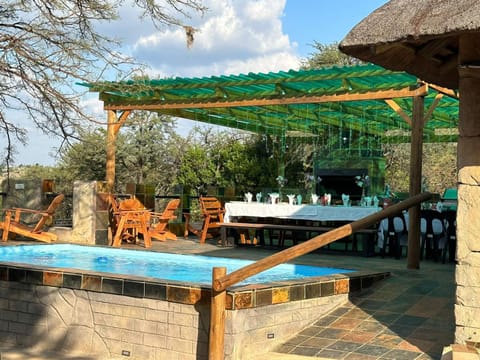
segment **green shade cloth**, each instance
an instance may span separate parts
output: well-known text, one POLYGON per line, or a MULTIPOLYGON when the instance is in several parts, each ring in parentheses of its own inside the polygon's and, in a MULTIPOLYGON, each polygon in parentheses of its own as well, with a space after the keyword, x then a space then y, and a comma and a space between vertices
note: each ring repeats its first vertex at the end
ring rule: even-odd
MULTIPOLYGON (((118 82, 80 83, 92 92, 98 92, 106 110, 149 110, 176 117, 259 133, 287 137, 315 137, 327 135, 331 128, 348 129, 362 133, 388 139, 392 142, 409 141, 409 127, 405 119, 388 104, 384 98, 375 99, 375 94, 418 88, 424 84, 414 76, 403 72, 394 72, 373 64, 339 67, 335 66, 311 70, 287 71, 193 78, 172 78, 153 80, 133 80, 118 82), (360 96, 360 100, 337 101, 336 97, 345 95, 360 96), (331 101, 323 102, 325 96, 331 96, 331 101)), ((425 126, 425 141, 456 141, 458 120, 458 98, 439 95, 441 90, 429 87, 425 100, 425 114, 434 103, 435 108, 425 126)), ((411 117, 413 97, 394 97, 394 101, 407 117, 411 117)))

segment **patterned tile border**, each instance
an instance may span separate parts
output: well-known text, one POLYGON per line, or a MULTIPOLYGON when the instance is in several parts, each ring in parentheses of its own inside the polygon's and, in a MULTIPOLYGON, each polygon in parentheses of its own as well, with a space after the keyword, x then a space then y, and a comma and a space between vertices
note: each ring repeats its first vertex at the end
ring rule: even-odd
MULTIPOLYGON (((2 263, 0 267, 0 280, 36 285, 41 285, 85 290, 141 298, 155 299, 191 305, 203 303, 209 305, 211 297, 211 288, 207 286, 191 285, 183 283, 168 282, 156 279, 137 277, 126 278, 122 276, 70 269, 46 268, 31 266, 27 267, 19 264, 8 264, 2 263)), ((359 271, 350 273, 319 277, 311 277, 300 280, 285 281, 266 284, 256 284, 234 287, 227 290, 227 310, 238 310, 297 301, 361 291, 369 287, 375 282, 390 276, 390 272, 377 272, 359 271)))

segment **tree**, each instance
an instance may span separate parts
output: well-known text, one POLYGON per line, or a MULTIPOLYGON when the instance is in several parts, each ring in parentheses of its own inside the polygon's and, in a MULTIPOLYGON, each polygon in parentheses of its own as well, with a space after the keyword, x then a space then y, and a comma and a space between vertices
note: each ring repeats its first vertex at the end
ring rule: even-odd
MULTIPOLYGON (((173 185, 179 161, 175 155, 183 152, 171 151, 172 144, 181 143, 179 136, 174 133, 175 122, 168 116, 161 116, 152 112, 134 112, 125 125, 121 129, 116 140, 116 162, 117 174, 115 187, 116 192, 123 192, 127 183, 144 184, 158 184, 157 193, 168 193, 173 185)), ((79 132, 79 140, 65 147, 60 152, 59 170, 63 175, 65 181, 73 184, 73 180, 83 180, 88 181, 105 179, 106 132, 104 128, 85 129, 79 132)))
POLYGON ((152 112, 142 111, 133 113, 121 129, 124 143, 117 156, 117 163, 120 170, 129 174, 133 183, 144 184, 152 184, 164 182, 171 182, 163 175, 170 174, 173 166, 169 148, 170 140, 179 138, 175 133, 175 122, 170 117, 152 112))
MULTIPOLYGON (((5 139, 4 162, 7 167, 14 163, 15 145, 17 141, 23 144, 27 142, 28 136, 25 120, 31 121, 44 132, 64 139, 61 146, 78 137, 79 126, 86 121, 93 121, 79 106, 79 95, 73 87, 76 82, 93 82, 102 77, 107 71, 114 70, 120 78, 129 73, 136 67, 133 61, 118 52, 119 42, 98 32, 98 23, 116 20, 119 6, 129 3, 124 0, 113 1, 107 0, 84 0, 72 1, 40 0, 34 1, 10 0, 0 4, 0 94, 0 135, 5 139)), ((162 2, 153 0, 133 0, 134 5, 141 9, 143 17, 149 17, 156 27, 172 25, 183 26, 182 18, 187 19, 191 11, 203 12, 205 8, 201 5, 201 0, 167 0, 162 2)), ((184 26, 187 36, 192 33, 192 27, 184 26)))
POLYGON ((339 51, 338 47, 338 43, 335 42, 331 44, 323 44, 319 42, 315 41, 313 45, 315 52, 301 62, 301 69, 312 69, 329 66, 337 65, 342 66, 349 65, 353 65, 361 63, 361 61, 357 59, 347 55, 339 51))

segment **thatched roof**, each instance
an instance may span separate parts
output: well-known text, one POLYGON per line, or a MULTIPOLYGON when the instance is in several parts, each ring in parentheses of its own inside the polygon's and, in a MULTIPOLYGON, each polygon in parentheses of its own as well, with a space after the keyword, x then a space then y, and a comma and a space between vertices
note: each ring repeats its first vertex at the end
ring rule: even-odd
POLYGON ((454 89, 458 88, 458 71, 457 67, 458 43, 459 34, 470 33, 478 33, 480 29, 480 0, 392 0, 373 12, 354 27, 340 43, 340 51, 363 60, 378 64, 388 69, 406 71, 417 76, 423 80, 454 89))

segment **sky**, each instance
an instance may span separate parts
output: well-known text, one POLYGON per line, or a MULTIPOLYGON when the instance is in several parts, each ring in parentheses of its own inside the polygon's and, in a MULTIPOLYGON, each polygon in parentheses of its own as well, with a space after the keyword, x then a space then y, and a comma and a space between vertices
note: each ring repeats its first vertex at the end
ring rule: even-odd
MULTIPOLYGON (((208 10, 203 16, 193 15, 189 22, 195 29, 193 46, 187 48, 185 34, 182 28, 172 28, 156 29, 146 20, 140 20, 138 11, 132 6, 124 6, 120 12, 120 20, 99 26, 99 30, 122 41, 123 46, 121 50, 148 66, 147 71, 151 78, 174 77, 199 77, 232 74, 287 71, 291 69, 298 69, 301 61, 315 52, 313 45, 315 41, 326 45, 341 41, 354 26, 374 10, 387 2, 387 0, 201 0, 208 10)), ((54 165, 56 160, 52 155, 59 143, 55 139, 47 138, 34 129, 29 129, 29 144, 25 147, 18 146, 17 165, 24 164, 54 165)), ((101 120, 105 121, 106 115, 97 94, 93 94, 84 99, 82 104, 101 120)), ((178 123, 177 133, 187 133, 194 122, 185 120, 178 123)), ((111 74, 112 78, 103 79, 113 81, 115 74, 111 74)), ((85 88, 79 88, 79 93, 83 92, 85 88)))

